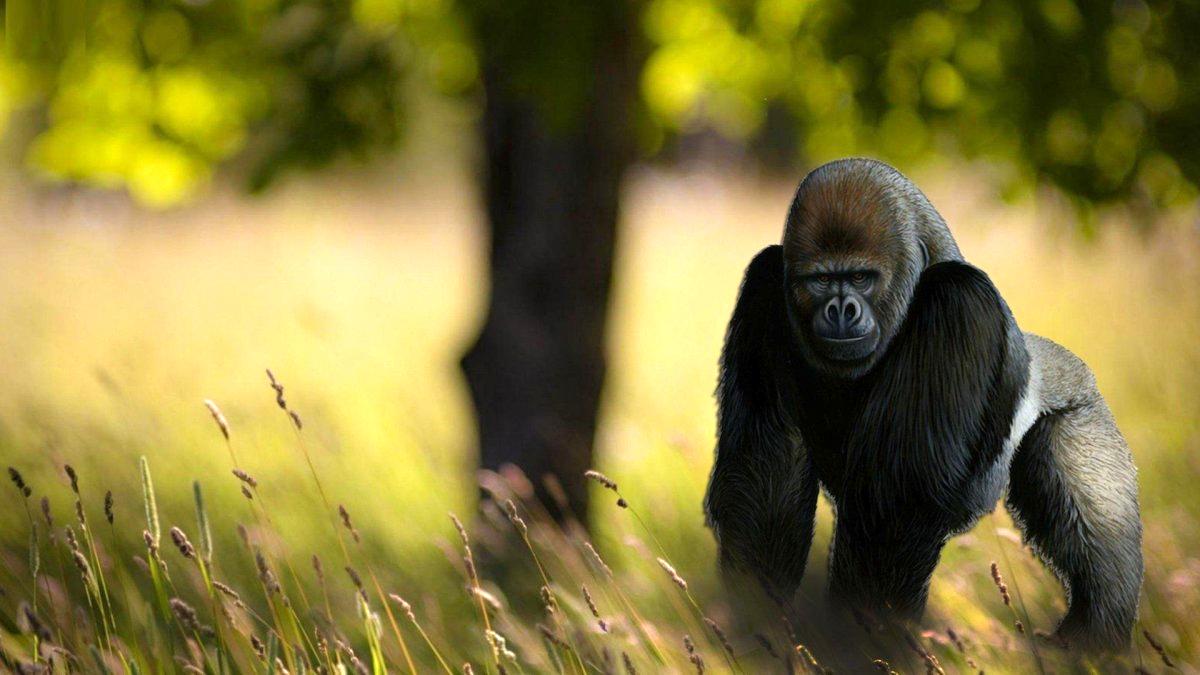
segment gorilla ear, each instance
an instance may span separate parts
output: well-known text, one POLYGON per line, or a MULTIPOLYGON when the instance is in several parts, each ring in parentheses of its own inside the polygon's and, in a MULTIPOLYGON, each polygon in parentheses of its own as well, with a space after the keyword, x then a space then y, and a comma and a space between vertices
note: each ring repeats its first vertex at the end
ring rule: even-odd
POLYGON ((1000 453, 1028 377, 1028 360, 1023 337, 999 293, 984 272, 962 262, 933 263, 921 276, 906 317, 889 350, 870 375, 861 421, 848 443, 849 462, 860 467, 886 467, 864 483, 861 498, 874 509, 906 496, 919 500, 930 499, 950 512, 964 508, 963 487, 979 467, 988 466, 1000 453))

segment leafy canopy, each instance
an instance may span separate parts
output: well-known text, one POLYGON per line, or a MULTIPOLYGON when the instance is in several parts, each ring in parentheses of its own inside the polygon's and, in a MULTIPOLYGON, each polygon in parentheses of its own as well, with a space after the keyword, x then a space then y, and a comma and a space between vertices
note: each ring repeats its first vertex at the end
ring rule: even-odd
POLYGON ((261 189, 290 167, 318 167, 344 156, 364 158, 396 147, 413 96, 478 94, 481 67, 504 67, 524 94, 555 124, 571 124, 579 107, 588 105, 586 82, 606 53, 606 32, 621 31, 633 44, 638 73, 640 123, 633 129, 646 156, 654 156, 685 135, 707 129, 752 145, 766 141, 789 149, 791 163, 810 163, 848 154, 874 154, 904 166, 936 154, 988 160, 1004 184, 1016 187, 1047 179, 1084 203, 1133 198, 1161 207, 1193 200, 1200 177, 1200 60, 1195 58, 1194 35, 1200 35, 1200 7, 1190 2, 1126 0, 1100 5, 1064 0, 947 0, 941 3, 870 0, 598 0, 588 3, 544 0, 7 0, 6 53, 0 64, 0 123, 19 106, 44 111, 25 152, 30 168, 49 178, 126 189, 146 205, 169 206, 193 195, 215 168, 241 157, 249 165, 250 187, 261 189))

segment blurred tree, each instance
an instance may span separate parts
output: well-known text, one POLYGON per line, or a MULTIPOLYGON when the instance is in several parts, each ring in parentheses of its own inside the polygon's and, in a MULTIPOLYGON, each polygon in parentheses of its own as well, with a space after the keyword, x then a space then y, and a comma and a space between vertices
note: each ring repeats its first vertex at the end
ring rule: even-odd
POLYGON ((592 464, 592 446, 605 370, 604 338, 617 227, 620 181, 633 156, 632 125, 636 92, 634 62, 636 27, 632 2, 579 3, 572 0, 474 0, 469 13, 479 40, 485 94, 483 139, 487 158, 484 177, 487 214, 491 227, 491 298, 483 330, 461 363, 475 403, 483 467, 493 469, 512 462, 532 478, 544 502, 555 515, 565 515, 540 478, 548 473, 558 477, 570 512, 586 517, 587 488, 582 475, 592 464))
POLYGON ((342 156, 363 157, 394 147, 404 120, 406 81, 422 82, 448 94, 483 90, 483 183, 491 234, 491 302, 481 334, 462 362, 478 412, 482 463, 489 468, 512 461, 532 475, 557 473, 572 510, 585 514, 586 490, 579 475, 589 464, 604 369, 603 341, 623 171, 636 156, 655 157, 694 134, 715 132, 751 148, 772 166, 801 166, 848 154, 874 154, 904 167, 935 156, 978 158, 1007 195, 1043 182, 1056 186, 1086 212, 1095 204, 1126 199, 1151 209, 1195 202, 1200 179, 1200 63, 1193 40, 1200 32, 1200 6, 1187 0, 1119 0, 1102 4, 1060 0, 944 0, 938 3, 877 0, 379 0, 6 0, 6 57, 0 61, 0 130, 11 109, 33 100, 45 114, 27 153, 29 167, 48 178, 125 189, 151 207, 188 199, 216 166, 240 156, 252 162, 250 186, 262 189, 290 167, 318 167, 342 156))

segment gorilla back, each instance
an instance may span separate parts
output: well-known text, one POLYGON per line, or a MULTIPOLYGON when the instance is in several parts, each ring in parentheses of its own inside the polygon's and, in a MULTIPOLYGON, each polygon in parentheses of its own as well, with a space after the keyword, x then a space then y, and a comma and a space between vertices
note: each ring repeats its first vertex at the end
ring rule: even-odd
POLYGON ((705 502, 707 521, 718 540, 722 568, 727 574, 752 576, 777 598, 789 598, 802 577, 811 540, 818 489, 822 488, 837 508, 829 578, 833 596, 859 608, 913 619, 924 611, 931 576, 946 539, 969 528, 1008 491, 1007 505, 1030 543, 1063 583, 1070 607, 1057 632, 1064 639, 1084 647, 1115 648, 1126 645, 1135 616, 1142 571, 1136 477, 1129 451, 1085 365, 1062 347, 1019 330, 1006 304, 986 275, 965 263, 944 221, 920 191, 892 167, 870 160, 852 159, 830 163, 811 172, 797 189, 780 245, 766 247, 749 265, 726 337, 718 389, 718 444, 705 502))

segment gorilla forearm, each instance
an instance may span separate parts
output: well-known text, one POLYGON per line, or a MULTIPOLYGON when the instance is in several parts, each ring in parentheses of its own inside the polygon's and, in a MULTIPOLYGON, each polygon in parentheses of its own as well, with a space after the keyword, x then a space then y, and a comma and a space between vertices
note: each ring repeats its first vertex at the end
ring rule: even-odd
POLYGON ((710 481, 705 503, 708 523, 717 536, 723 572, 748 576, 760 582, 779 600, 787 600, 798 586, 803 576, 812 539, 818 488, 817 482, 806 463, 788 465, 767 463, 752 467, 733 467, 725 471, 715 471, 710 481))
POLYGON ((777 376, 789 370, 786 321, 782 301, 782 257, 779 245, 762 251, 749 266, 727 333, 718 388, 718 448, 705 499, 706 520, 717 536, 723 569, 754 577, 782 596, 791 593, 802 577, 811 540, 818 488, 805 447, 795 423, 796 383, 792 378, 777 376))

